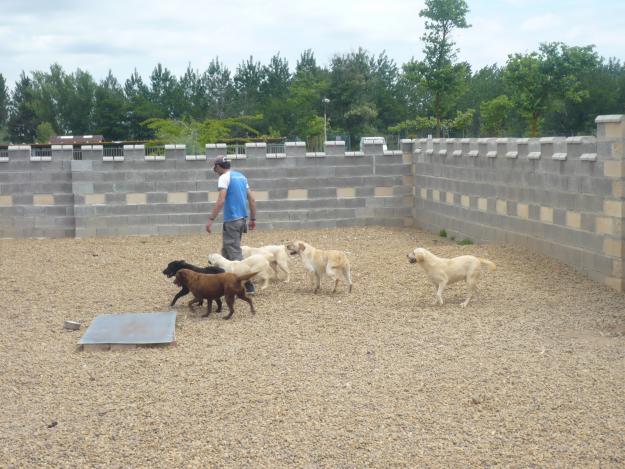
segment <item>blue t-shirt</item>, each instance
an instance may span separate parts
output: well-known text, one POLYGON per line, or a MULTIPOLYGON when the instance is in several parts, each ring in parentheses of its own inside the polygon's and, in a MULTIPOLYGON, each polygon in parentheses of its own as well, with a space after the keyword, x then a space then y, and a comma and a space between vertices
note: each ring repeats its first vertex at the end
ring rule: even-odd
POLYGON ((236 220, 247 217, 247 191, 249 187, 246 177, 242 174, 236 171, 231 170, 219 176, 218 185, 218 189, 222 189, 226 190, 226 196, 224 206, 224 222, 236 220))

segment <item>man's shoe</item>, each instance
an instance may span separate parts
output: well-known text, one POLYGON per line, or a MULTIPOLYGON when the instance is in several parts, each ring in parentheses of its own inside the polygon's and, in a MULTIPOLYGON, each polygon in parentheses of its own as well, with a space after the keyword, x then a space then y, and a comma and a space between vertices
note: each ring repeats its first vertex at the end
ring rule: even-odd
POLYGON ((246 295, 251 296, 255 294, 255 288, 252 282, 248 281, 245 284, 246 295))

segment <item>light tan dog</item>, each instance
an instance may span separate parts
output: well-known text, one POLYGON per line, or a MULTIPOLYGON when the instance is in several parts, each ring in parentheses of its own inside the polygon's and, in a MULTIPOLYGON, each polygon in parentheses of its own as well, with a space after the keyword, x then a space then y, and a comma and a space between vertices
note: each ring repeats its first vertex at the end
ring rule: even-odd
POLYGON ((326 275, 335 280, 333 293, 336 291, 339 280, 342 280, 349 285, 349 292, 352 292, 352 284, 350 264, 345 252, 334 250, 325 250, 317 249, 309 244, 302 241, 293 241, 286 244, 287 251, 292 255, 299 255, 306 270, 313 273, 316 279, 316 287, 313 293, 317 293, 320 289, 320 282, 323 275, 326 275))
POLYGON ((418 263, 420 267, 424 270, 432 283, 437 287, 436 300, 435 304, 443 305, 444 301, 442 295, 444 290, 447 285, 463 280, 467 281, 467 299, 461 304, 462 308, 466 306, 474 295, 477 296, 477 285, 481 272, 481 266, 485 265, 489 267, 492 272, 496 269, 496 265, 489 260, 469 255, 464 255, 449 259, 438 257, 424 248, 416 248, 413 252, 407 255, 410 263, 418 263))
POLYGON ((290 279, 290 273, 288 255, 286 247, 283 245, 266 245, 257 248, 246 246, 241 246, 242 252, 244 258, 259 254, 266 256, 277 278, 280 278, 279 271, 281 271, 284 275, 284 282, 288 283, 290 279))
POLYGON ((231 261, 220 255, 220 254, 215 253, 208 256, 208 262, 209 266, 215 266, 220 267, 226 271, 224 272, 234 273, 239 276, 247 274, 251 272, 257 272, 256 276, 252 278, 261 280, 263 282, 260 288, 262 291, 268 286, 269 280, 273 274, 273 271, 270 266, 270 263, 264 255, 254 255, 241 261, 231 261))

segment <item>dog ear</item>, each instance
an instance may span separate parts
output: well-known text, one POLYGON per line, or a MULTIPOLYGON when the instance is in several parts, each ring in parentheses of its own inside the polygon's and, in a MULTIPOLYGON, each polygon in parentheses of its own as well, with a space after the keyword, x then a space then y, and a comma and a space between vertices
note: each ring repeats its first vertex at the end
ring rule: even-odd
POLYGON ((424 257, 423 253, 419 252, 420 253, 415 253, 415 258, 417 262, 422 262, 424 261, 424 257))
POLYGON ((298 243, 298 249, 300 252, 305 250, 305 246, 302 242, 298 243))

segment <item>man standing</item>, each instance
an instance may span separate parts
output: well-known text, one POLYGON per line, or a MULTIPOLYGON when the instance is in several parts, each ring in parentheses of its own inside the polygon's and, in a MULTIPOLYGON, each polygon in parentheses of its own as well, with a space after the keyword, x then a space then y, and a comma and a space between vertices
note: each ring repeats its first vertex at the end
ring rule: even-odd
MULTIPOLYGON (((229 260, 242 260, 241 242, 242 234, 247 232, 248 221, 247 203, 249 206, 250 215, 249 222, 249 229, 254 230, 256 226, 256 207, 255 200, 248 184, 247 178, 239 172, 230 169, 231 164, 226 156, 218 156, 214 161, 213 170, 219 175, 218 184, 219 195, 205 227, 207 232, 211 234, 213 222, 224 207, 224 216, 222 244, 222 255, 229 260)), ((245 285, 247 294, 254 294, 254 285, 248 280, 245 285)))

